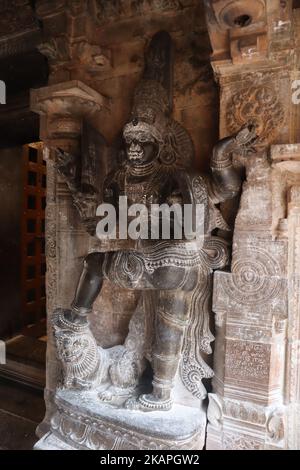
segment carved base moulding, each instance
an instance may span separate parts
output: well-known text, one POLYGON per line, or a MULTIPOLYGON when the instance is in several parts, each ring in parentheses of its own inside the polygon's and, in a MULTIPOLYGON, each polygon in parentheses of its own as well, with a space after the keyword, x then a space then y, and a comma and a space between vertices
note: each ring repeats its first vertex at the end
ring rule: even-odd
POLYGON ((35 446, 36 450, 155 450, 173 450, 190 449, 201 450, 204 444, 206 425, 206 413, 191 407, 176 405, 168 412, 159 411, 148 413, 123 409, 118 409, 100 402, 95 395, 95 391, 82 392, 67 390, 61 390, 56 393, 56 402, 58 410, 51 420, 51 431, 42 438, 35 446))

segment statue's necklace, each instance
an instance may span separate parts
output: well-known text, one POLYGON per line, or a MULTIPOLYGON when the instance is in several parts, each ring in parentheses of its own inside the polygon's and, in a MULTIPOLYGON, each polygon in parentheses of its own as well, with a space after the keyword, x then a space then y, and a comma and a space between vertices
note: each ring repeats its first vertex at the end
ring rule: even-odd
POLYGON ((159 172, 159 165, 155 162, 151 162, 152 164, 143 165, 143 167, 127 167, 125 174, 125 188, 124 188, 126 196, 134 203, 141 203, 152 202, 154 189, 157 184, 159 172), (143 177, 148 180, 144 181, 139 179, 143 177), (137 181, 133 180, 137 177, 137 181))

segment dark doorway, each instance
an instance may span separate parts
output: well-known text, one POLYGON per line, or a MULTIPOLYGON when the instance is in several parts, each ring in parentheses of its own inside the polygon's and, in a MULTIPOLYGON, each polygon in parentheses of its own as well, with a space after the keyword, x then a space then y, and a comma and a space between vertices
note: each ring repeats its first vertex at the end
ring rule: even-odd
POLYGON ((43 388, 45 379, 46 322, 45 275, 46 271, 45 252, 46 167, 43 158, 42 146, 39 142, 39 116, 30 110, 30 89, 45 86, 48 81, 48 67, 46 58, 34 48, 23 53, 0 58, 0 79, 5 82, 7 91, 6 104, 0 106, 0 258, 0 340, 6 341, 6 365, 0 365, 0 375, 36 387, 43 388))
POLYGON ((45 246, 45 218, 46 196, 46 167, 43 158, 43 153, 42 144, 37 143, 23 146, 22 151, 22 166, 23 194, 21 225, 21 299, 22 304, 21 313, 22 331, 24 335, 37 338, 45 335, 46 331, 45 325, 46 317, 46 302, 45 279, 46 269, 45 246))
POLYGON ((7 363, 0 368, 0 375, 38 387, 43 387, 44 381, 46 343, 46 298, 45 277, 46 273, 45 240, 46 173, 46 167, 43 158, 43 149, 41 143, 33 143, 27 145, 0 150, 0 184, 1 208, 0 213, 2 221, 0 228, 0 254, 2 262, 0 268, 1 285, 0 290, 0 304, 1 310, 0 339, 6 341, 7 363))

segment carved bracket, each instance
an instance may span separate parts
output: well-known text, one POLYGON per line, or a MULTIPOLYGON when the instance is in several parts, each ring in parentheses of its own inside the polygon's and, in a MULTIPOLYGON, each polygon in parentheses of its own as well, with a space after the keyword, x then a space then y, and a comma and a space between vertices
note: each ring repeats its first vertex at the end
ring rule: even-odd
POLYGON ((78 138, 81 132, 81 124, 82 118, 87 117, 108 107, 106 99, 97 92, 80 81, 70 81, 34 90, 31 90, 31 109, 42 116, 40 138, 50 147, 60 147, 65 148, 66 141, 73 141, 78 138))

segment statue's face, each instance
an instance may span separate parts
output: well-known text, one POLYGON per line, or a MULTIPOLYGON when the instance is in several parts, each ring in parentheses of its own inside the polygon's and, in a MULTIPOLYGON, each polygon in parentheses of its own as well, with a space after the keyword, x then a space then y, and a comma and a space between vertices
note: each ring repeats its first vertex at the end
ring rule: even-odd
POLYGON ((158 153, 159 146, 157 142, 154 138, 150 133, 141 131, 127 133, 124 137, 126 145, 127 156, 128 160, 131 165, 136 166, 147 163, 153 161, 157 157, 158 153))

